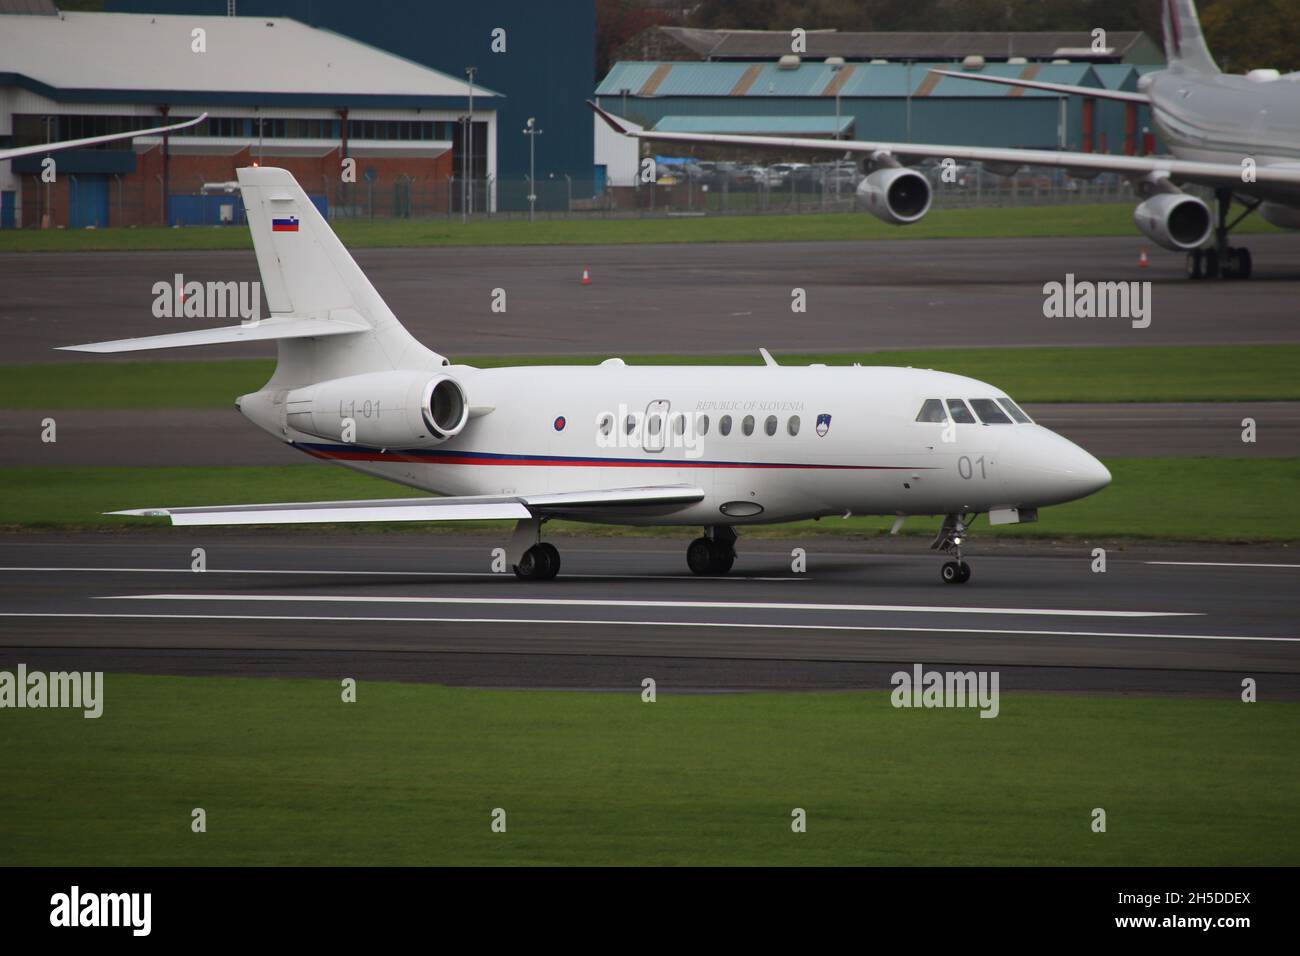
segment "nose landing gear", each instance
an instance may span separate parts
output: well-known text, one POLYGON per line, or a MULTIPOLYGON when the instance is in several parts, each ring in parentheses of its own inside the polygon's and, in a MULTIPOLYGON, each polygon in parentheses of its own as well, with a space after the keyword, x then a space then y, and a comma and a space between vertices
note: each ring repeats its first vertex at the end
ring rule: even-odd
POLYGON ((705 536, 693 540, 687 551, 687 560, 690 570, 697 575, 726 575, 733 566, 736 556, 734 544, 738 536, 731 526, 710 526, 705 529, 705 536))
POLYGON ((964 584, 971 578, 971 567, 962 559, 961 547, 967 528, 977 515, 950 514, 945 517, 943 525, 931 546, 931 550, 939 550, 952 553, 955 560, 946 561, 941 567, 941 579, 947 584, 964 584))

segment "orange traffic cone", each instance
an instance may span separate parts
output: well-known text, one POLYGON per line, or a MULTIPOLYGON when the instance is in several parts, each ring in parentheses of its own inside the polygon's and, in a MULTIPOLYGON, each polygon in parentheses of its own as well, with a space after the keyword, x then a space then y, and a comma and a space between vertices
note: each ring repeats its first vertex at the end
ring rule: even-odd
POLYGON ((1149 266, 1147 250, 1144 247, 1140 252, 1138 263, 1139 268, 1145 268, 1149 266))
POLYGON ((584 267, 582 275, 581 285, 586 286, 591 285, 591 280, 588 269, 584 267))

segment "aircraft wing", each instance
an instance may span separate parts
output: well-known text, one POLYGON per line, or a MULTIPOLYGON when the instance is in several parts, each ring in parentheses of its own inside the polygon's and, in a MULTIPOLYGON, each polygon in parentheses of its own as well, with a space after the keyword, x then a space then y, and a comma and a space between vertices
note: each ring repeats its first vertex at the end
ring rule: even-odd
POLYGON ((1073 95, 1149 105, 1150 101, 1146 95, 1139 93, 1025 79, 992 76, 956 71, 932 69, 931 73, 954 78, 1012 86, 1073 95))
MULTIPOLYGON (((1213 186, 1241 189, 1245 186, 1240 165, 1182 160, 1169 156, 1140 157, 1064 151, 854 140, 838 141, 779 136, 662 132, 632 129, 618 118, 589 102, 592 108, 617 132, 633 138, 653 141, 774 148, 836 154, 841 153, 892 156, 902 161, 931 158, 983 163, 1008 171, 1024 166, 1041 166, 1065 169, 1077 173, 1110 172, 1136 179, 1149 176, 1213 186)), ((1255 170, 1254 190, 1270 186, 1292 191, 1300 187, 1300 164, 1259 165, 1255 170)))
POLYGON ((630 488, 528 495, 437 497, 140 509, 109 512, 116 515, 170 517, 173 525, 234 525, 524 519, 596 509, 623 509, 631 507, 689 504, 703 500, 704 491, 688 485, 665 485, 630 488))
POLYGON ((206 112, 195 118, 182 122, 153 128, 28 146, 0 149, 0 161, 9 160, 29 155, 39 155, 62 150, 82 148, 125 139, 162 134, 190 127, 202 122, 208 117, 206 112))

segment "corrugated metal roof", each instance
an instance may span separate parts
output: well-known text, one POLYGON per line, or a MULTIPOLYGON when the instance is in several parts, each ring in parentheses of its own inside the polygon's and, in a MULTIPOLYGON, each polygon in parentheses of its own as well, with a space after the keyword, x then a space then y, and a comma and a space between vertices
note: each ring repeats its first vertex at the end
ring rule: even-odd
POLYGON ((736 134, 801 135, 818 135, 833 136, 837 131, 842 134, 852 127, 853 117, 843 117, 838 124, 833 116, 683 116, 670 115, 662 118, 652 127, 658 132, 693 132, 736 134))
MULTIPOLYGON (((7 15, 0 24, 0 65, 5 70, 60 89, 257 93, 261 92, 390 96, 466 96, 466 82, 332 32, 282 18, 64 12, 60 17, 7 15), (191 30, 205 29, 207 54, 191 52, 191 30)), ((475 96, 485 100, 498 94, 476 85, 475 96)))
MULTIPOLYGON (((931 76, 931 68, 952 70, 954 65, 946 62, 906 64, 853 64, 838 72, 822 62, 805 62, 796 69, 784 70, 774 63, 682 63, 618 62, 596 89, 597 96, 618 96, 625 87, 631 96, 785 97, 833 96, 837 74, 841 82, 841 98, 904 97, 908 95, 965 98, 988 98, 1009 96, 1056 97, 1056 93, 963 81, 955 78, 931 76)), ((1015 65, 995 62, 986 66, 979 74, 1019 78, 1033 78, 1050 82, 1089 86, 1102 86, 1089 63, 1015 65)))
MULTIPOLYGON (((953 61, 971 55, 1002 58, 1012 56, 1022 56, 1033 59, 1051 59, 1062 49, 1091 50, 1092 38, 1089 32, 861 32, 809 31, 806 36, 808 56, 820 58, 836 55, 854 59, 876 58, 953 61)), ((722 59, 774 59, 791 52, 791 37, 789 31, 732 30, 709 30, 663 26, 654 27, 703 58, 722 59)), ((1141 42, 1145 34, 1134 31, 1109 31, 1106 38, 1111 51, 1095 56, 1110 58, 1121 56, 1141 42)))

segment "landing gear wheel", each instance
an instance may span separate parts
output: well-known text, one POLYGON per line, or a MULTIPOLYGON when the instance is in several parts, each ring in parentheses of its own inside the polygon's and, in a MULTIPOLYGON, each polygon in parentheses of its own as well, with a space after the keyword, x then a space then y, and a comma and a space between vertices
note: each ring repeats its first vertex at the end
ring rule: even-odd
POLYGON ((945 584, 951 584, 962 583, 964 580, 961 575, 961 565, 955 561, 946 561, 941 567, 941 577, 945 584))
POLYGON ((691 542, 687 551, 687 560, 690 570, 697 575, 723 575, 729 572, 733 565, 736 557, 734 549, 705 537, 700 537, 691 542))
POLYGON ((969 564, 963 561, 959 563, 959 570, 960 576, 957 583, 965 583, 971 578, 971 570, 969 564))
POLYGON ((560 564, 558 550, 548 543, 540 543, 527 549, 514 569, 517 577, 523 580, 549 580, 555 577, 558 572, 560 564))
POLYGON ((1247 278, 1251 277, 1251 250, 1244 246, 1232 249, 1232 259, 1234 259, 1234 268, 1231 275, 1235 278, 1247 278))
POLYGON ((1220 278, 1220 258, 1217 250, 1212 248, 1203 251, 1204 261, 1204 277, 1208 279, 1220 278))

